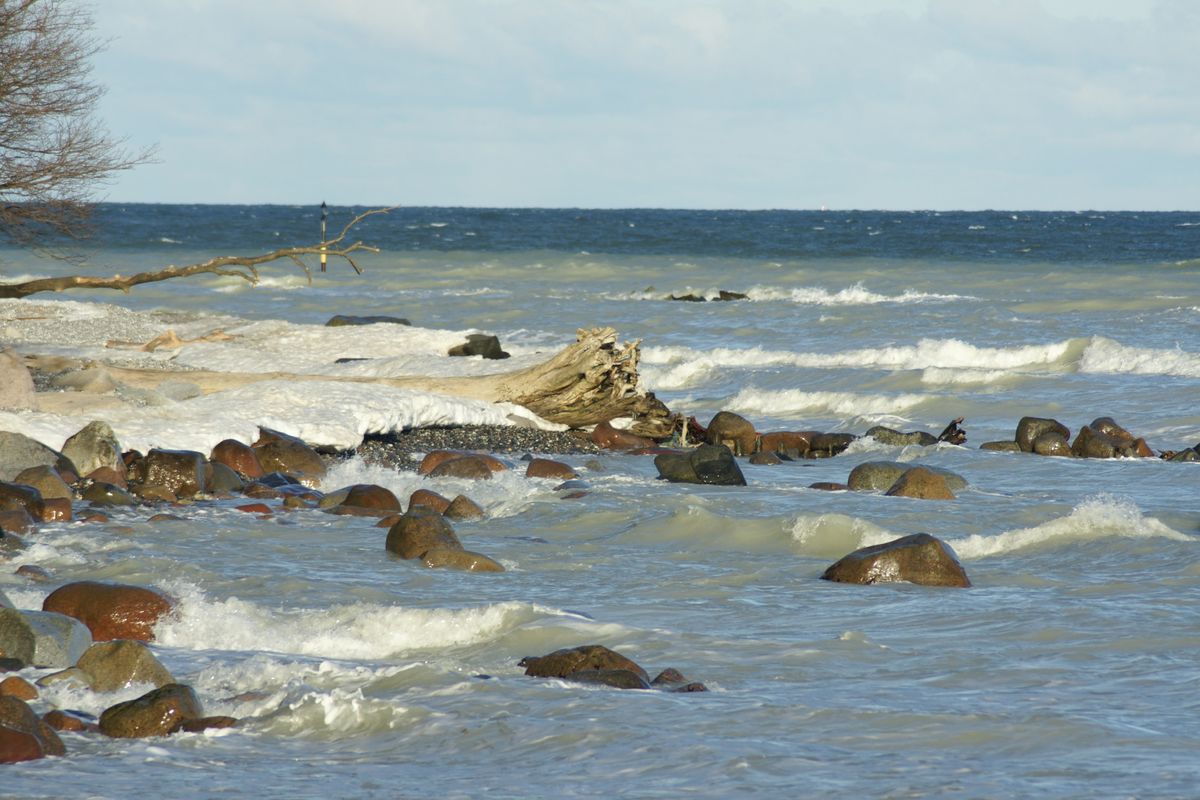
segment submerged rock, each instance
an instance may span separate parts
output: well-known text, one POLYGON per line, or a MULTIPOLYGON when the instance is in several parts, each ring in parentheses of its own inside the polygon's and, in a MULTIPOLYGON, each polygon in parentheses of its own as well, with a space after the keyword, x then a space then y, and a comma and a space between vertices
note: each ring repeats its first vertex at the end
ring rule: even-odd
POLYGON ((863 584, 902 582, 933 586, 967 587, 971 585, 966 573, 950 546, 935 537, 922 533, 904 537, 879 545, 859 549, 841 559, 825 570, 821 577, 825 580, 837 582, 863 584))
POLYGON ((745 478, 729 449, 723 445, 703 445, 687 453, 680 454, 664 453, 655 457, 654 463, 659 472, 659 477, 670 482, 746 486, 745 478))
POLYGON ((602 645, 594 644, 558 650, 544 656, 523 658, 517 666, 525 667, 525 675, 536 677, 547 677, 564 678, 571 674, 587 670, 627 670, 633 672, 648 682, 649 677, 645 670, 630 659, 602 645))
POLYGON ((389 529, 385 544, 386 549, 406 559, 422 558, 428 551, 436 549, 464 549, 453 529, 440 513, 426 506, 416 505, 410 507, 408 511, 389 529))
POLYGON ((203 712, 199 700, 191 687, 183 684, 172 683, 151 691, 135 699, 109 707, 100 715, 99 726, 102 733, 115 738, 139 738, 168 735, 178 729, 185 721, 203 718, 203 712))

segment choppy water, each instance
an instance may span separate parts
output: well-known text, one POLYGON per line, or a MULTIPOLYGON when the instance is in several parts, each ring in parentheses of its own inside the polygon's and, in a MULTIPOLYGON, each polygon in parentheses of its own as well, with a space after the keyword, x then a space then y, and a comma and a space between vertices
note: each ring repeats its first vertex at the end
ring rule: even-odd
MULTIPOLYGON (((620 456, 569 459, 593 487, 584 499, 564 501, 549 482, 508 476, 485 486, 433 482, 444 495, 465 491, 488 509, 489 519, 457 526, 464 543, 505 563, 504 575, 455 575, 384 558, 383 533, 364 519, 304 512, 260 521, 220 505, 189 511, 187 522, 147 523, 147 510, 118 516, 113 526, 49 525, 12 564, 39 563, 63 581, 87 578, 154 584, 181 597, 181 615, 158 627, 160 660, 198 690, 209 711, 244 718, 235 730, 138 743, 68 735, 69 758, 6 768, 1 795, 121 797, 157 781, 199 796, 254 794, 303 797, 758 796, 1193 797, 1200 779, 1200 561, 1200 466, 1151 460, 1081 461, 981 452, 978 443, 1011 437, 1021 415, 1054 416, 1073 430, 1108 415, 1162 450, 1200 443, 1200 214, 753 212, 405 209, 369 220, 358 235, 383 247, 360 278, 336 262, 310 285, 290 266, 270 268, 258 289, 210 278, 139 287, 128 296, 76 292, 71 299, 166 311, 146 323, 195 332, 220 324, 238 340, 185 346, 174 358, 195 366, 323 371, 339 355, 383 358, 380 375, 463 368, 437 355, 469 329, 497 333, 518 364, 535 361, 573 339, 575 328, 606 324, 643 341, 642 378, 671 407, 706 420, 720 408, 747 415, 761 429, 863 431, 875 424, 937 432, 953 417, 966 416, 967 447, 899 448, 861 442, 836 459, 743 467, 750 485, 736 488, 660 484, 648 459, 620 456), (952 543, 976 585, 968 591, 831 585, 816 579, 826 565, 855 548, 924 530, 952 543), (594 641, 622 651, 653 671, 672 665, 713 691, 696 695, 626 692, 529 679, 514 665, 521 656, 594 641), (808 490, 813 481, 843 481, 855 464, 890 458, 950 468, 972 483, 953 503, 808 490), (318 327, 333 313, 404 315, 421 330, 408 332, 318 327), (721 288, 750 295, 741 302, 669 302, 669 294, 715 295, 721 288)), ((313 240, 315 208, 107 206, 89 269, 126 272, 313 240)), ((342 436, 396 419, 343 400, 327 410, 279 393, 267 420, 342 436), (310 417, 344 415, 336 434, 310 417)), ((403 497, 429 481, 349 461, 326 484, 381 483, 403 497)), ((161 443, 196 446, 197 411, 183 403, 153 411, 161 443)), ((68 350, 7 304, 1 310, 17 348, 68 350)), ((4 251, 5 276, 63 273, 67 268, 4 251)), ((97 712, 118 699, 54 689, 42 701, 97 712)), ((5 571, 0 587, 21 606, 38 607, 46 591, 5 571)), ((52 438, 53 420, 0 417, 52 438)), ((69 305, 68 316, 112 319, 105 307, 69 305)), ((122 418, 132 442, 151 423, 122 418)))

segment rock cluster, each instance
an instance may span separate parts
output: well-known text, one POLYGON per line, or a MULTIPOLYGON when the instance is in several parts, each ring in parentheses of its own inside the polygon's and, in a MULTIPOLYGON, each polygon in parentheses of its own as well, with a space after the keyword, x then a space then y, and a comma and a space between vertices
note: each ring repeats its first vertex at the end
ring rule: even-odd
MULTIPOLYGON (((1155 456, 1143 437, 1136 437, 1109 417, 1100 417, 1081 427, 1072 442, 1070 429, 1055 419, 1027 416, 1018 421, 1013 441, 984 442, 980 449, 1031 453, 1048 456, 1087 458, 1145 458, 1155 456)), ((1179 452, 1162 453, 1163 459, 1183 461, 1196 460, 1200 455, 1199 446, 1179 452)))
POLYGON ((525 674, 532 677, 557 678, 576 683, 596 684, 621 689, 659 689, 675 692, 689 692, 708 691, 702 683, 687 681, 679 671, 671 668, 662 671, 652 680, 644 669, 631 659, 602 645, 593 644, 558 650, 543 656, 524 657, 517 665, 525 668, 525 674))

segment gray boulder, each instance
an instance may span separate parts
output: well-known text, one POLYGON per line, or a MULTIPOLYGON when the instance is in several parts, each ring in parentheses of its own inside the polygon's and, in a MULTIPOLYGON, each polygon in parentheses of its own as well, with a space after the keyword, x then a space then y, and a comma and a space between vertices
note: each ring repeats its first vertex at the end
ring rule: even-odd
POLYGON ((78 474, 70 460, 61 453, 23 434, 12 432, 0 431, 0 480, 13 481, 17 475, 29 467, 41 465, 53 466, 61 471, 65 469, 73 473, 78 474))
POLYGON ((1070 430, 1055 419, 1031 417, 1027 416, 1019 420, 1016 431, 1015 440, 1021 452, 1034 452, 1033 443, 1039 436, 1049 432, 1058 433, 1063 439, 1070 440, 1070 430))
POLYGON ((659 472, 659 477, 671 482, 719 485, 746 485, 746 481, 729 448, 722 445, 703 445, 687 453, 664 453, 655 457, 654 463, 659 472))
POLYGON ((135 683, 152 683, 156 688, 174 682, 172 675, 143 643, 131 640, 115 640, 92 644, 78 660, 76 667, 86 675, 90 687, 95 691, 113 691, 125 688, 135 683))
POLYGON ((80 621, 66 615, 52 612, 21 610, 4 608, 0 610, 0 648, 7 657, 18 659, 28 665, 39 667, 64 668, 74 665, 92 643, 91 631, 80 621))
POLYGON ((21 356, 9 348, 0 350, 0 409, 32 409, 35 405, 35 387, 32 377, 21 356))
MULTIPOLYGON (((858 465, 850 473, 847 484, 852 491, 886 491, 892 487, 903 474, 913 468, 915 464, 891 461, 871 461, 858 465)), ((930 471, 944 478, 947 488, 954 493, 960 491, 968 487, 968 481, 951 471, 935 467, 927 467, 930 471)))
POLYGON ((122 474, 125 470, 121 447, 111 427, 103 421, 95 420, 67 439, 62 448, 62 453, 74 463, 81 476, 85 476, 102 467, 108 467, 122 474))
POLYGON ((923 431, 916 431, 903 433, 883 426, 875 426, 868 430, 865 435, 887 445, 898 446, 916 445, 921 446, 931 446, 937 444, 938 438, 931 434, 923 431))

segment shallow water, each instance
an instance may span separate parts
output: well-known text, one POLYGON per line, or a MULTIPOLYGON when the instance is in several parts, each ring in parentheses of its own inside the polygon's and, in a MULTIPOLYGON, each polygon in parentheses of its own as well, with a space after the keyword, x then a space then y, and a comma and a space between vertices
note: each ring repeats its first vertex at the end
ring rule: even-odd
MULTIPOLYGON (((113 355, 102 341, 121 319, 132 337, 172 328, 188 339, 221 327, 236 338, 148 356, 194 367, 330 372, 335 357, 370 357, 357 374, 456 374, 535 362, 572 339, 576 328, 607 324, 642 342, 642 378, 671 408, 706 420, 720 408, 743 413, 761 429, 864 431, 873 424, 936 433, 953 417, 966 416, 966 447, 900 448, 860 441, 838 458, 744 468, 746 488, 661 484, 649 459, 616 455, 565 457, 592 487, 578 500, 513 472, 487 484, 425 479, 348 460, 325 483, 379 482, 403 498, 420 486, 473 496, 489 519, 455 526, 466 546, 502 561, 504 575, 442 573, 388 558, 371 520, 303 511, 257 519, 220 502, 186 510, 186 521, 148 522, 150 509, 116 513, 110 525, 49 524, 2 573, 0 586, 19 607, 38 607, 48 590, 11 574, 20 563, 43 565, 60 581, 89 578, 156 585, 179 598, 179 615, 158 625, 156 653, 178 678, 194 685, 210 713, 241 717, 236 729, 138 743, 67 734, 68 757, 6 768, 5 797, 124 796, 158 780, 195 795, 528 797, 625 795, 643 797, 840 794, 877 797, 1192 797, 1198 777, 1200 466, 1148 460, 1080 461, 979 451, 980 442, 1011 438, 1021 415, 1053 416, 1072 429, 1109 415, 1161 451, 1200 443, 1200 302, 1195 215, 845 214, 408 210, 391 227, 374 217, 362 236, 388 245, 359 278, 338 265, 311 285, 281 265, 257 289, 208 278, 139 287, 126 297, 96 292, 30 315, 31 302, 0 304, 0 331, 18 350, 113 355), (816 579, 828 564, 855 548, 925 531, 952 544, 975 584, 966 592, 910 586, 848 587, 816 579), (624 652, 653 673, 670 665, 710 687, 706 695, 627 692, 523 677, 519 658, 594 641, 624 652), (809 490, 814 481, 843 481, 856 464, 884 458, 953 469, 971 483, 953 502, 809 490), (469 329, 497 333, 513 361, 497 365, 440 356, 469 329), (321 328, 332 313, 403 315, 417 328, 321 328), (746 292, 746 301, 683 303, 667 295, 746 292), (96 300, 154 314, 129 320, 96 300)), ((165 401, 113 420, 123 442, 205 448, 228 435, 249 438, 259 422, 334 444, 430 414, 484 414, 356 387, 351 393, 240 395, 236 402, 165 401)), ((91 260, 137 270, 301 239, 311 208, 112 207, 108 237, 91 260)), ((84 422, 0 413, 0 422, 59 444, 84 422)), ((142 689, 105 696, 49 688, 38 703, 96 712, 142 689)), ((5 252, 6 275, 54 273, 66 268, 5 252)))

